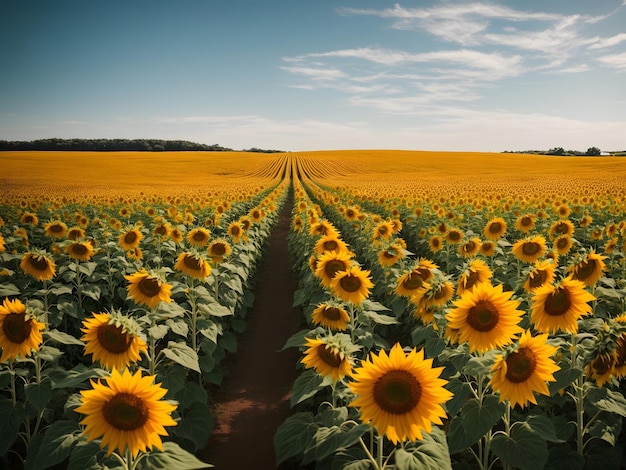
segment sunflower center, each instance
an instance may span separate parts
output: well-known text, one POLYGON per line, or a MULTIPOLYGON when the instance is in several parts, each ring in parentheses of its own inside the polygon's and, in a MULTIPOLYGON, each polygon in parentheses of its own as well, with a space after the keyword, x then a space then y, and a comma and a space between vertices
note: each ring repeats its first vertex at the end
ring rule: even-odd
POLYGON ((529 278, 529 286, 534 289, 539 287, 543 285, 545 282, 547 278, 547 272, 544 270, 538 270, 533 273, 533 276, 529 278))
POLYGON ((204 233, 200 231, 198 231, 193 234, 193 240, 199 242, 206 240, 204 239, 206 238, 204 233))
POLYGON ((327 348, 325 344, 321 344, 318 348, 317 352, 320 359, 328 365, 332 367, 337 368, 341 365, 343 361, 340 355, 332 350, 331 348, 327 348))
POLYGON ((160 287, 159 283, 156 279, 152 278, 144 278, 138 283, 138 288, 142 294, 148 297, 152 297, 157 296, 160 292, 160 287))
POLYGON ((521 226, 526 227, 531 226, 532 224, 532 218, 528 216, 525 216, 521 218, 520 222, 521 226))
POLYGON ((489 233, 494 234, 496 234, 500 232, 502 228, 502 226, 500 222, 494 222, 489 225, 489 230, 488 228, 489 233))
POLYGON ((509 381, 515 383, 522 383, 529 379, 535 370, 537 361, 535 355, 531 349, 526 347, 520 347, 518 350, 512 353, 507 357, 506 362, 507 367, 506 378, 509 381))
POLYGON ((465 244, 464 244, 463 248, 465 252, 471 252, 475 249, 476 245, 475 242, 471 241, 470 241, 465 244))
POLYGON ((420 288, 423 284, 423 279, 419 274, 415 272, 410 272, 403 283, 403 287, 408 290, 414 290, 420 288))
POLYGON ((560 222, 555 227, 554 232, 556 233, 563 234, 568 233, 568 225, 564 223, 560 222))
POLYGON ((338 247, 338 243, 334 240, 328 240, 323 243, 323 247, 325 251, 333 251, 337 249, 338 247))
POLYGON ((522 253, 525 255, 531 255, 529 256, 535 255, 540 252, 541 247, 538 243, 534 242, 527 242, 522 245, 522 253))
POLYGON ((32 215, 28 215, 24 217, 24 223, 28 223, 29 224, 34 222, 34 217, 32 215))
POLYGON ((240 228, 238 226, 235 226, 231 227, 231 234, 234 236, 236 236, 240 234, 240 228))
POLYGON ((224 244, 219 243, 214 245, 213 245, 211 249, 211 253, 216 256, 222 256, 226 253, 226 248, 224 244))
POLYGON ((557 248, 560 249, 565 249, 568 245, 569 241, 568 238, 564 237, 563 238, 559 238, 556 243, 557 248))
POLYGON ((459 241, 461 237, 460 233, 455 231, 451 231, 448 235, 448 239, 451 241, 459 241))
POLYGON ((155 233, 162 236, 166 235, 167 231, 166 227, 162 225, 160 225, 155 229, 155 233))
POLYGON ((387 227, 383 226, 382 226, 378 228, 378 233, 381 235, 385 235, 387 232, 387 227))
POLYGON ((2 330, 6 338, 11 342, 17 344, 21 344, 29 337, 32 326, 30 320, 26 321, 25 318, 25 313, 18 313, 14 314, 6 315, 2 325, 2 330))
POLYGON ((49 227, 49 230, 54 233, 60 233, 63 231, 63 227, 62 226, 58 224, 54 224, 49 227))
POLYGON ((131 231, 125 234, 124 241, 125 243, 130 244, 134 243, 137 239, 137 234, 133 231, 131 231))
POLYGON ((498 310, 489 300, 480 300, 474 306, 470 308, 467 317, 467 323, 475 330, 482 332, 490 331, 498 324, 499 316, 498 310))
POLYGON ((597 375, 601 375, 605 374, 610 371, 614 364, 614 360, 611 356, 607 355, 601 355, 593 361, 592 366, 593 369, 597 375))
POLYGON ((31 256, 29 260, 30 265, 35 269, 41 271, 45 271, 49 268, 49 264, 47 259, 45 257, 41 257, 31 256))
POLYGON ((110 425, 119 430, 126 431, 131 431, 140 428, 145 424, 149 417, 149 411, 143 400, 135 395, 127 393, 118 393, 103 405, 103 414, 105 419, 110 425))
POLYGON ((343 290, 347 292, 356 292, 360 289, 362 284, 360 278, 355 276, 349 275, 344 277, 340 279, 340 284, 343 290))
POLYGON ((332 321, 336 321, 341 319, 341 312, 339 308, 335 307, 326 307, 323 311, 323 315, 327 320, 332 321))
POLYGON ((414 375, 405 370, 391 370, 379 378, 374 385, 373 393, 374 399, 378 406, 386 412, 393 414, 400 415, 407 413, 414 409, 421 397, 422 393, 422 388, 419 382, 414 375))
POLYGON ((475 284, 479 282, 480 278, 480 275, 478 271, 475 271, 471 270, 467 276, 465 282, 465 288, 467 289, 471 289, 475 284))
POLYGON ((615 353, 616 354, 615 365, 617 367, 621 367, 626 365, 626 337, 623 335, 618 338, 615 353))
POLYGON ((581 262, 578 266, 576 270, 576 278, 581 281, 589 277, 596 271, 597 261, 594 259, 588 259, 581 262))
POLYGON ((72 247, 72 252, 76 255, 84 255, 86 254, 88 250, 86 246, 81 243, 77 244, 74 244, 72 247))
POLYGON ((324 269, 325 274, 331 279, 334 277, 337 272, 342 271, 346 269, 345 263, 339 260, 332 260, 325 264, 324 269))
POLYGON ((107 351, 114 354, 121 354, 129 349, 133 341, 133 337, 123 332, 122 327, 109 324, 106 324, 99 327, 97 331, 97 335, 98 341, 103 348, 107 351))
POLYGON ((192 270, 198 271, 201 270, 201 265, 199 260, 192 256, 185 256, 183 260, 183 264, 188 268, 192 270))
POLYGON ((548 295, 545 300, 545 305, 544 309, 547 314, 551 316, 560 316, 566 313, 570 309, 571 303, 569 294, 567 290, 562 288, 558 288, 553 292, 548 295))

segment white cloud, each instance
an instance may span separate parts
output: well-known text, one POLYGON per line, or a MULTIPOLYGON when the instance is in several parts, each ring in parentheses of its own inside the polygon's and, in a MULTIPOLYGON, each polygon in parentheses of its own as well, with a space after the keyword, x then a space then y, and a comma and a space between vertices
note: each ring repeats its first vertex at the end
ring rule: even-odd
POLYGON ((606 65, 622 70, 626 70, 626 52, 619 54, 607 55, 598 57, 598 61, 606 65))
POLYGON ((325 80, 330 80, 344 77, 347 75, 340 70, 332 68, 328 69, 294 66, 282 66, 281 69, 285 70, 294 74, 300 75, 304 75, 310 77, 314 79, 325 80))
POLYGON ((602 48, 611 47, 626 41, 626 33, 622 33, 606 38, 594 38, 594 43, 588 48, 593 49, 598 49, 602 48))

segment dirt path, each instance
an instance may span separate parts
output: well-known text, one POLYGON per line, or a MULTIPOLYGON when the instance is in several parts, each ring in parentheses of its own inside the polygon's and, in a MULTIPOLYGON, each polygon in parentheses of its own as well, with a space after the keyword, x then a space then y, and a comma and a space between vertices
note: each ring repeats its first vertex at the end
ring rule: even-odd
POLYGON ((282 209, 278 221, 270 236, 268 249, 258 273, 254 305, 247 318, 248 326, 238 342, 238 349, 222 386, 216 397, 218 405, 217 423, 206 447, 198 456, 219 470, 258 469, 275 469, 276 465, 273 438, 277 428, 290 415, 289 402, 290 389, 296 377, 297 350, 293 348, 280 352, 287 339, 298 330, 300 314, 292 308, 294 291, 296 286, 292 278, 287 248, 287 237, 293 200, 290 196, 282 209))

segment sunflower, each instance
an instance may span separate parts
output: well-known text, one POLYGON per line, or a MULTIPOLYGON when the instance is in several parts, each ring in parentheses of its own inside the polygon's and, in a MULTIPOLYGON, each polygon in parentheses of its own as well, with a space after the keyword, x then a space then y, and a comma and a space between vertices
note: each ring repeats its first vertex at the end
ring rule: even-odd
POLYGON ((448 244, 460 244, 462 241, 464 235, 462 231, 456 228, 450 228, 446 234, 445 239, 448 244))
MULTIPOLYGON (((620 379, 626 376, 626 333, 624 332, 617 338, 616 343, 615 352, 614 375, 619 379, 620 379)), ((614 318, 615 321, 623 326, 626 322, 626 313, 614 318)))
POLYGON ((554 222, 549 229, 548 233, 550 238, 553 239, 561 235, 566 235, 571 237, 574 232, 574 226, 571 221, 567 220, 568 219, 565 219, 554 222))
POLYGON ((311 319, 314 324, 323 326, 335 330, 343 331, 347 329, 347 325, 350 319, 345 309, 339 306, 328 304, 320 304, 313 310, 311 319))
POLYGON ((330 287, 332 281, 334 277, 338 272, 348 270, 352 262, 350 254, 346 251, 336 252, 331 251, 323 254, 317 260, 314 272, 315 276, 319 278, 320 282, 326 287, 330 287))
POLYGON ((400 245, 396 244, 392 244, 378 252, 378 256, 379 265, 388 267, 392 266, 405 256, 404 251, 400 245))
POLYGON ((227 230, 228 235, 233 238, 233 243, 238 243, 245 235, 244 231, 241 225, 238 221, 233 221, 228 225, 227 230))
POLYGON ((110 313, 93 313, 93 317, 82 321, 83 326, 81 330, 84 334, 81 339, 86 343, 85 350, 85 355, 91 354, 93 362, 99 361, 106 368, 120 370, 139 360, 142 352, 147 354, 147 345, 139 335, 140 327, 133 319, 124 316, 117 310, 110 313))
POLYGON ((222 262, 224 258, 228 257, 231 253, 232 249, 230 245, 226 240, 222 239, 216 239, 209 245, 207 251, 209 256, 214 264, 222 262))
POLYGON ((69 229, 68 230, 67 234, 67 238, 74 241, 79 240, 85 237, 85 231, 80 227, 75 226, 69 229))
POLYGON ((603 260, 608 257, 597 254, 592 250, 582 261, 570 267, 569 272, 573 279, 583 282, 587 287, 591 287, 602 277, 602 273, 606 270, 606 265, 603 260))
POLYGON ((203 279, 210 275, 211 269, 209 262, 204 259, 197 253, 183 252, 178 256, 173 268, 188 275, 193 278, 203 279))
POLYGON ((155 376, 142 376, 142 371, 137 371, 134 375, 127 369, 121 372, 113 368, 110 377, 96 381, 90 380, 92 389, 81 391, 82 399, 81 405, 74 410, 87 416, 79 423, 85 425, 84 431, 89 441, 101 438, 101 448, 107 447, 107 456, 116 451, 123 456, 127 448, 135 458, 140 451, 145 452, 155 447, 163 451, 161 436, 168 436, 165 426, 173 426, 177 424, 170 415, 178 406, 162 399, 168 391, 159 384, 154 384, 155 376))
POLYGON ((585 284, 569 277, 564 279, 557 285, 546 285, 534 291, 532 302, 531 321, 537 330, 544 333, 555 333, 559 330, 574 333, 578 331, 578 319, 591 313, 591 307, 587 302, 595 300, 594 296, 585 290, 585 284))
POLYGON ((524 290, 527 292, 532 292, 545 285, 552 283, 555 277, 556 264, 550 260, 545 260, 541 261, 537 261, 533 269, 529 273, 527 278, 523 285, 524 290))
POLYGON ((342 252, 348 251, 348 247, 346 243, 338 237, 338 234, 334 234, 329 236, 328 235, 320 237, 315 244, 314 249, 315 253, 320 255, 327 252, 342 252))
POLYGON ((4 362, 8 360, 14 360, 19 356, 23 358, 30 356, 33 350, 38 351, 43 340, 41 331, 45 329, 45 324, 38 321, 31 316, 27 311, 26 307, 19 299, 11 300, 5 298, 0 308, 0 348, 2 348, 2 355, 0 358, 0 362, 4 362))
POLYGON ((561 368, 551 358, 558 348, 547 344, 548 334, 543 334, 533 337, 527 329, 520 338, 517 345, 513 351, 497 355, 491 370, 491 377, 490 384, 492 389, 500 394, 499 402, 508 400, 514 408, 517 404, 523 408, 529 403, 537 404, 534 392, 549 396, 547 383, 556 381, 553 374, 561 368))
POLYGON ((303 220, 300 216, 296 216, 293 220, 292 227, 293 225, 293 230, 298 233, 301 233, 303 229, 303 224, 304 224, 303 220))
POLYGON ((314 236, 321 236, 338 235, 338 233, 334 226, 329 222, 325 220, 311 223, 309 229, 309 235, 314 236))
POLYGON ((374 228, 372 234, 372 239, 375 240, 381 239, 388 240, 393 236, 394 230, 393 224, 390 222, 385 220, 378 223, 374 228))
POLYGON ((153 234, 162 239, 167 238, 170 236, 172 229, 171 225, 166 222, 162 222, 164 223, 157 223, 153 230, 153 234))
POLYGON ((428 240, 429 247, 432 253, 436 253, 442 249, 443 247, 443 240, 440 236, 436 235, 433 236, 428 240))
POLYGON ((540 235, 532 237, 528 237, 518 241, 513 244, 512 251, 513 255, 518 259, 525 262, 532 263, 536 262, 540 258, 542 257, 546 250, 546 241, 544 237, 540 235))
POLYGON ((127 258, 135 260, 140 260, 143 258, 143 254, 142 250, 138 247, 133 249, 125 251, 127 258))
POLYGON ((579 221, 579 226, 584 228, 590 226, 593 220, 593 218, 587 214, 584 214, 579 221))
POLYGON ((150 308, 154 308, 162 301, 171 302, 171 285, 166 283, 157 273, 149 272, 142 268, 133 274, 124 276, 129 282, 128 290, 128 294, 136 303, 145 304, 150 308))
POLYGON ((412 297, 416 297, 421 298, 428 288, 430 286, 424 280, 416 268, 403 274, 397 279, 397 285, 394 292, 398 295, 411 298, 412 297))
POLYGON ((347 385, 357 397, 348 405, 359 409, 361 422, 370 423, 382 434, 395 444, 408 440, 422 439, 422 432, 431 433, 433 423, 440 425, 447 414, 441 405, 451 399, 453 394, 443 387, 448 383, 439 377, 444 367, 433 368, 433 359, 425 359, 423 349, 418 352, 414 348, 406 355, 398 342, 391 349, 389 355, 382 349, 378 356, 373 353, 352 373, 353 380, 347 385))
POLYGON ((356 207, 347 207, 344 212, 344 216, 347 220, 352 221, 356 220, 358 218, 359 214, 359 209, 356 207))
POLYGON ((554 240, 553 245, 553 249, 560 255, 566 255, 570 250, 572 248, 573 242, 572 238, 568 235, 564 234, 559 236, 554 240))
POLYGON ((193 246, 197 247, 201 247, 205 246, 208 242, 210 238, 210 231, 202 227, 198 227, 193 229, 188 232, 186 238, 189 243, 193 246))
POLYGON ((4 238, 1 233, 0 236, 0 252, 4 252, 6 250, 5 243, 6 243, 4 238))
POLYGON ((116 243, 125 250, 131 250, 138 247, 143 235, 138 229, 135 228, 128 230, 120 235, 116 243))
POLYGON ((183 241, 184 237, 183 233, 182 232, 179 228, 176 227, 172 229, 170 233, 170 237, 173 242, 177 244, 179 244, 183 241))
POLYGON ((358 265, 354 265, 346 270, 337 272, 331 281, 330 287, 333 294, 345 301, 351 302, 354 304, 359 304, 368 297, 370 290, 374 286, 370 278, 370 271, 362 270, 358 265))
POLYGON ((90 242, 74 241, 66 247, 65 251, 68 253, 71 258, 81 261, 88 261, 93 256, 94 252, 93 246, 90 242))
POLYGON ((479 251, 484 256, 490 257, 495 255, 496 249, 496 244, 492 241, 483 241, 481 244, 479 251))
POLYGON ((45 252, 39 251, 33 251, 25 254, 21 259, 20 266, 23 271, 38 280, 43 281, 51 279, 54 277, 56 270, 56 266, 53 260, 49 258, 45 252))
POLYGON ((605 383, 611 379, 615 373, 616 355, 608 353, 603 353, 596 356, 585 368, 585 375, 595 380, 598 387, 602 387, 605 383))
POLYGON ((491 349, 503 347, 511 343, 516 335, 523 331, 518 324, 524 312, 517 310, 520 301, 510 300, 513 291, 504 292, 501 284, 493 287, 490 283, 480 283, 473 290, 463 294, 461 298, 453 303, 455 307, 446 316, 449 327, 459 329, 460 342, 468 342, 470 351, 486 352, 491 349))
POLYGON ((323 339, 315 339, 305 338, 306 342, 304 356, 301 361, 307 369, 314 368, 317 373, 325 377, 329 377, 334 381, 338 381, 350 373, 351 367, 350 353, 354 350, 354 346, 351 345, 349 336, 340 333, 323 339))
POLYGON ((30 225, 37 226, 39 222, 37 216, 33 213, 29 212, 25 212, 20 219, 20 224, 23 225, 30 225))
POLYGON ((491 240, 496 241, 502 237, 506 231, 507 227, 507 222, 503 218, 497 217, 487 222, 484 228, 483 233, 485 237, 491 240))
POLYGON ((434 278, 434 272, 440 267, 432 261, 426 258, 419 258, 418 263, 414 270, 422 279, 424 282, 428 282, 434 278))
POLYGON ((530 232, 535 226, 535 216, 532 214, 526 214, 519 216, 516 220, 515 224, 515 228, 520 231, 526 233, 530 232))
POLYGON ((66 224, 60 221, 52 221, 44 224, 45 235, 51 238, 61 239, 65 237, 67 233, 68 229, 66 224))
POLYGON ((476 286, 483 283, 488 283, 493 274, 491 270, 486 263, 478 259, 473 259, 462 272, 458 280, 457 293, 462 296, 465 292, 470 291, 476 286))
POLYGON ((470 258, 476 256, 481 248, 482 242, 478 237, 473 237, 464 243, 459 246, 458 251, 461 256, 465 258, 470 258))
POLYGON ((440 307, 445 305, 453 296, 455 291, 454 286, 451 282, 440 276, 436 281, 432 283, 429 289, 424 293, 424 299, 428 304, 430 306, 436 306, 440 307))

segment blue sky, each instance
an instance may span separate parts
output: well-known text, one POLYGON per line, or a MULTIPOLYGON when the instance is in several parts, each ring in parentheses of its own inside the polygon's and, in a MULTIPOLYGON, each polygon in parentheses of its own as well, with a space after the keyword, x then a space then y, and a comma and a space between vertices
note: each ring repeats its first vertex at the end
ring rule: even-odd
POLYGON ((31 140, 41 138, 147 138, 182 139, 240 149, 255 147, 295 151, 369 148, 488 151, 563 148, 583 150, 595 145, 603 150, 626 150, 626 0, 502 0, 498 1, 418 0, 202 0, 3 0, 0 4, 0 140, 31 140))

